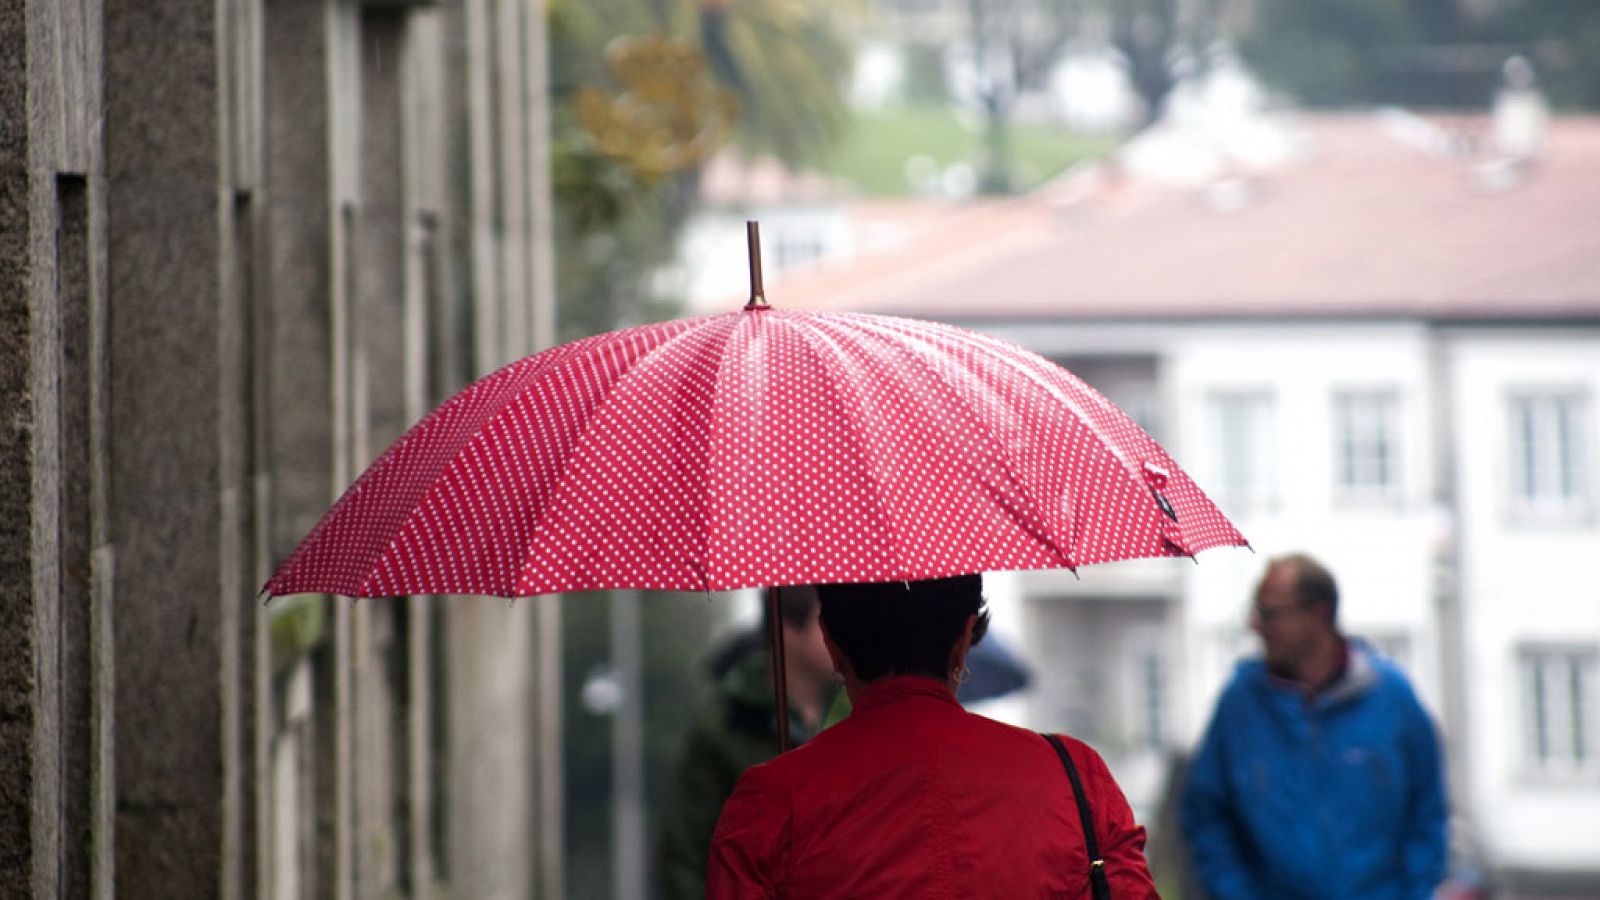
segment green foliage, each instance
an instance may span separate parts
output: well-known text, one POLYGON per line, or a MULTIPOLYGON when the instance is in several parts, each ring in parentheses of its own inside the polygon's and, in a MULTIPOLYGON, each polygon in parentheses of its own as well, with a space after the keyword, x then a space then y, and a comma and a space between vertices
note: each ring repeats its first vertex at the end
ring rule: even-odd
POLYGON ((678 310, 673 300, 654 293, 650 282, 654 269, 670 260, 683 214, 673 208, 681 205, 689 183, 682 178, 653 183, 619 163, 595 152, 590 139, 572 124, 556 127, 551 158, 555 215, 556 279, 559 339, 565 341, 631 324, 669 318, 678 310))
POLYGON ((1255 27, 1240 44, 1243 57, 1269 84, 1312 106, 1337 106, 1394 101, 1392 88, 1386 81, 1386 48, 1413 44, 1421 38, 1419 24, 1406 0, 1332 0, 1308 3, 1302 0, 1259 0, 1255 27))
POLYGON ((549 6, 550 66, 553 98, 551 169, 554 214, 558 337, 567 340, 615 328, 624 323, 671 317, 674 304, 653 294, 649 277, 654 268, 670 259, 677 229, 682 225, 681 178, 656 181, 601 153, 579 122, 574 107, 580 88, 587 86, 613 87, 605 63, 605 48, 619 36, 659 32, 663 23, 657 7, 642 0, 561 0, 549 6))
POLYGON ((1498 83, 1500 63, 1515 52, 1530 57, 1546 89, 1560 106, 1600 109, 1600 5, 1590 0, 1499 0, 1483 15, 1470 14, 1470 6, 1457 0, 1258 0, 1254 25, 1241 41, 1243 56, 1268 84, 1287 92, 1306 105, 1321 107, 1394 103, 1418 106, 1484 108, 1498 83))
POLYGON ((329 601, 325 596, 305 594, 278 598, 268 607, 270 657, 274 674, 280 674, 302 659, 325 638, 329 619, 329 601))
POLYGON ((621 92, 605 57, 618 38, 657 35, 699 39, 715 77, 738 96, 737 140, 752 150, 771 152, 794 167, 820 158, 839 141, 847 121, 844 100, 852 50, 838 22, 834 5, 796 0, 744 0, 727 6, 668 0, 556 0, 549 8, 553 124, 552 160, 559 336, 565 340, 634 323, 668 318, 678 312, 677 299, 658 295, 652 274, 672 257, 679 233, 695 202, 698 172, 690 167, 667 177, 629 167, 629 159, 602 154, 593 133, 581 124, 574 106, 584 88, 621 92))
MULTIPOLYGON (((816 161, 840 139, 849 120, 845 99, 855 53, 833 4, 795 0, 742 0, 730 6, 725 14, 709 18, 707 44, 718 39, 708 36, 721 31, 727 55, 722 72, 726 85, 737 92, 741 100, 738 141, 750 151, 772 154, 794 169, 816 161)), ((718 58, 708 45, 714 61, 718 58)))
POLYGON ((1488 30, 1518 44, 1534 63, 1544 87, 1559 106, 1592 110, 1600 109, 1600 4, 1590 0, 1505 0, 1495 17, 1488 24, 1488 30))
POLYGON ((905 98, 907 103, 913 106, 940 106, 949 105, 953 98, 945 73, 942 47, 919 44, 911 44, 902 48, 905 55, 905 98))
POLYGON ((1009 194, 1022 188, 1024 179, 1018 176, 1013 145, 1013 114, 1018 98, 1027 91, 1042 88, 1071 41, 1082 33, 1083 15, 1088 5, 1082 0, 1035 0, 1001 3, 967 0, 967 35, 976 52, 976 67, 981 74, 977 81, 976 97, 985 119, 984 151, 978 161, 980 192, 987 194, 1009 194))
MULTIPOLYGON (((854 125, 839 148, 823 167, 827 174, 851 184, 861 193, 873 196, 896 196, 908 193, 904 170, 906 160, 913 155, 927 155, 942 167, 959 162, 975 163, 982 150, 982 137, 976 123, 964 121, 947 108, 912 107, 857 114, 854 125)), ((1109 137, 1077 134, 1049 126, 1015 125, 1012 130, 1016 187, 1026 191, 1077 162, 1109 150, 1113 142, 1109 137)))

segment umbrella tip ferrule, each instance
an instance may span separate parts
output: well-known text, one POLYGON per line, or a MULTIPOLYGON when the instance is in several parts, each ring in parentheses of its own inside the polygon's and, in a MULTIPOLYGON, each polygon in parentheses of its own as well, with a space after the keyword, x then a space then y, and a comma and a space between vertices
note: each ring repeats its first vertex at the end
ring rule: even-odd
POLYGON ((751 291, 750 298, 744 308, 746 311, 763 310, 770 308, 764 295, 759 234, 759 225, 755 220, 747 221, 747 241, 751 291))

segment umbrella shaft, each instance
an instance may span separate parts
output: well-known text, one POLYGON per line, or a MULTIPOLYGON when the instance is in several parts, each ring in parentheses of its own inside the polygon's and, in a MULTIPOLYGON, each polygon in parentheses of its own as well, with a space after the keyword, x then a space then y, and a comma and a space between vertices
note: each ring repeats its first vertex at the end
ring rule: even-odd
POLYGON ((775 713, 780 752, 786 752, 791 747, 790 736, 785 653, 781 612, 778 587, 766 588, 767 619, 769 624, 769 641, 771 652, 771 666, 775 703, 775 713))

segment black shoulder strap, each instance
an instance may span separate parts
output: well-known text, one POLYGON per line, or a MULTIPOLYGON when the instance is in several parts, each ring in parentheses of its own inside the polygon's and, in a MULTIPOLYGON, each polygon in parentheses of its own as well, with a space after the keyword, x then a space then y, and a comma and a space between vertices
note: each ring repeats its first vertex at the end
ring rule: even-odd
POLYGON ((1045 738, 1056 752, 1071 783, 1080 819, 1090 866, 1089 875, 1093 900, 1110 900, 1110 892, 1105 869, 1105 863, 1100 854, 1090 806, 1082 785, 1077 768, 1059 737, 1052 734, 1043 734, 1045 738))

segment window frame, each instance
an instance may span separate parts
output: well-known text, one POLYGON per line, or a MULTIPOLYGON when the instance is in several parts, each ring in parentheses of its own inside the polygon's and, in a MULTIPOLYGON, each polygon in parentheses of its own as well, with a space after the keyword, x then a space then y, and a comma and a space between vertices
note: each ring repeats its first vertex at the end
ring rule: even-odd
POLYGON ((1589 394, 1581 385, 1516 387, 1507 392, 1504 407, 1507 456, 1503 472, 1506 478, 1506 501, 1512 518, 1531 522, 1568 522, 1589 520, 1593 511, 1593 463, 1590 402, 1589 394), (1568 459, 1557 462, 1557 466, 1571 466, 1571 473, 1548 471, 1553 455, 1558 459, 1564 454, 1558 449, 1553 450, 1538 439, 1550 440, 1551 420, 1545 415, 1533 424, 1535 442, 1527 441, 1526 410, 1529 404, 1548 410, 1559 404, 1570 404, 1567 431, 1556 440, 1570 444, 1568 459), (1570 494, 1544 492, 1551 482, 1564 480, 1568 473, 1572 482, 1570 494), (1531 480, 1534 492, 1525 491, 1531 480))
POLYGON ((1600 645, 1571 643, 1532 643, 1519 646, 1516 653, 1518 718, 1518 756, 1523 772, 1534 781, 1600 781, 1600 645), (1578 684, 1577 698, 1573 696, 1572 685, 1578 684), (1560 739, 1563 731, 1567 733, 1564 745, 1560 739))
POLYGON ((1205 394, 1205 416, 1206 438, 1210 458, 1208 463, 1215 499, 1233 515, 1271 511, 1279 506, 1279 446, 1277 400, 1276 392, 1270 386, 1242 386, 1210 389, 1205 394), (1223 421, 1222 406, 1226 403, 1254 403, 1264 421, 1243 438, 1247 442, 1261 441, 1250 449, 1259 458, 1254 468, 1260 475, 1255 483, 1240 485, 1230 479, 1228 435, 1223 421))
POLYGON ((1404 397, 1398 386, 1336 387, 1331 396, 1331 433, 1333 441, 1333 481, 1335 497, 1342 503, 1359 505, 1391 505, 1400 503, 1404 496, 1405 482, 1404 397), (1358 442, 1368 442, 1381 447, 1381 466, 1386 477, 1381 483, 1351 480, 1361 465, 1352 463, 1352 458, 1365 448, 1357 447, 1358 442), (1364 426, 1376 422, 1377 428, 1366 435, 1354 434, 1358 411, 1362 414, 1377 413, 1364 426), (1373 403, 1369 408, 1359 410, 1361 403, 1373 403))
POLYGON ((1141 749, 1159 751, 1165 750, 1170 742, 1172 712, 1170 696, 1171 674, 1169 661, 1159 648, 1147 647, 1133 654, 1134 669, 1131 680, 1135 695, 1133 721, 1136 744, 1141 749))

